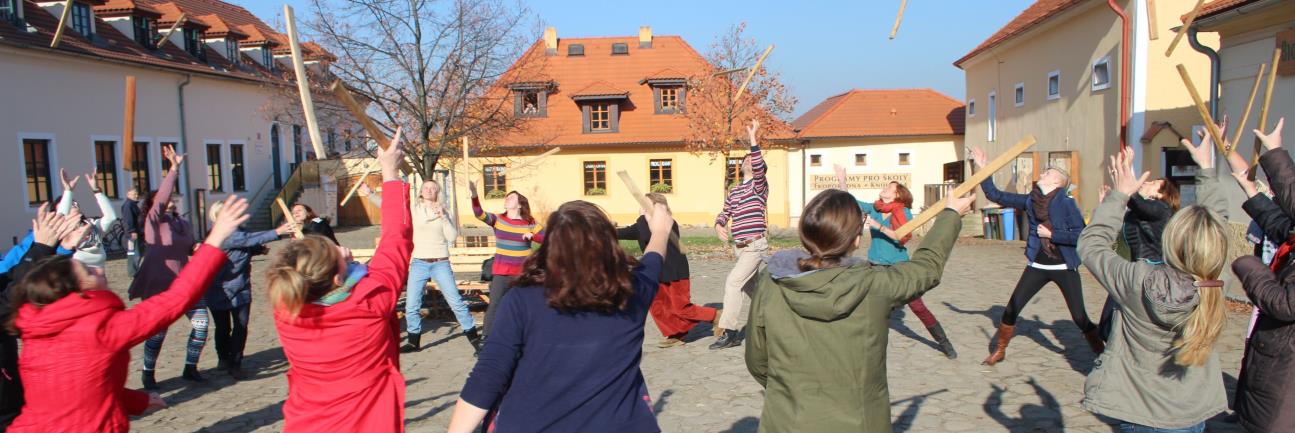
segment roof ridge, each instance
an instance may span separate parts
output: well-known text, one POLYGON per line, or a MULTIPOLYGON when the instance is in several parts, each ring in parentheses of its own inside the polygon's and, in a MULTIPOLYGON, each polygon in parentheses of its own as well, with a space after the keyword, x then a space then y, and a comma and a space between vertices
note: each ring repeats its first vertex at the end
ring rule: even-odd
POLYGON ((856 93, 852 91, 848 91, 842 94, 831 98, 841 98, 829 107, 829 108, 803 128, 801 128, 801 134, 807 132, 842 106, 843 106, 846 101, 856 93))

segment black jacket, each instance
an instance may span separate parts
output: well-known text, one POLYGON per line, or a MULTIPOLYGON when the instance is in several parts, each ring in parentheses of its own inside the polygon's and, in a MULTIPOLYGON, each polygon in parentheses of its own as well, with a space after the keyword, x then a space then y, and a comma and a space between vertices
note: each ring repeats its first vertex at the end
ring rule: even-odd
MULTIPOLYGON (((4 329, 0 334, 0 385, 0 431, 4 431, 19 414, 24 403, 23 390, 18 369, 18 346, 16 337, 4 329)), ((55 247, 33 242, 21 261, 8 272, 0 275, 0 306, 0 325, 7 323, 13 312, 10 303, 11 289, 32 267, 37 260, 57 254, 55 247)))
MULTIPOLYGON (((690 270, 686 255, 681 252, 672 241, 668 245, 659 281, 661 283, 667 283, 689 279, 690 270)), ((617 238, 623 240, 636 240, 641 250, 645 249, 651 237, 651 232, 645 217, 640 216, 633 225, 617 229, 617 238)), ((680 234, 677 222, 672 228, 672 232, 676 235, 680 234)))
POLYGON ((1174 213, 1172 209, 1162 201, 1145 199, 1140 194, 1134 193, 1130 198, 1124 220, 1122 234, 1131 254, 1130 260, 1147 260, 1155 262, 1163 262, 1161 238, 1167 223, 1174 213))
POLYGON ((139 222, 140 209, 138 201, 126 200, 121 205, 119 221, 122 223, 126 233, 136 233, 142 240, 143 234, 143 229, 139 222))
POLYGON ((333 230, 326 219, 317 217, 310 220, 305 223, 302 228, 302 233, 306 235, 316 235, 323 236, 330 239, 335 244, 340 245, 335 236, 333 230))

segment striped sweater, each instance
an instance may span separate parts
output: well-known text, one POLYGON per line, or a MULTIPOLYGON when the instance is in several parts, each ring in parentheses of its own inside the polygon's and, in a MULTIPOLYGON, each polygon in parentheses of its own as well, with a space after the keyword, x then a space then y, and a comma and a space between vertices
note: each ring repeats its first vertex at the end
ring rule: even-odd
POLYGON ((537 222, 529 222, 519 219, 512 219, 502 214, 495 214, 484 211, 477 197, 472 197, 472 203, 474 216, 493 228, 496 241, 496 253, 492 267, 493 275, 516 276, 521 274, 523 261, 531 254, 531 242, 543 243, 544 233, 542 225, 537 222), (525 233, 530 233, 534 236, 529 241, 524 238, 525 233))
POLYGON ((767 168, 758 145, 751 145, 751 156, 752 178, 732 187, 727 194, 722 211, 715 220, 715 224, 721 226, 731 223, 730 230, 732 239, 736 241, 758 237, 766 232, 767 225, 766 218, 768 195, 768 183, 766 177, 767 168))

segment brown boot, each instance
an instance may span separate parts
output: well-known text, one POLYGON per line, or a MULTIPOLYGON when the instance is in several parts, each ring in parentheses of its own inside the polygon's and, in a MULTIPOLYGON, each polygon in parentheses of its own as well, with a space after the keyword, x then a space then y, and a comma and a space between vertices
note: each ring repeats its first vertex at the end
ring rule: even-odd
POLYGON ((1000 324, 997 336, 997 345, 995 349, 981 364, 992 366, 1005 359, 1006 354, 1006 350, 1010 340, 1013 337, 1015 325, 1010 325, 1000 324))
POLYGON ((1083 333, 1088 344, 1093 352, 1098 355, 1102 354, 1104 350, 1104 342, 1098 334, 1097 328, 1083 333))

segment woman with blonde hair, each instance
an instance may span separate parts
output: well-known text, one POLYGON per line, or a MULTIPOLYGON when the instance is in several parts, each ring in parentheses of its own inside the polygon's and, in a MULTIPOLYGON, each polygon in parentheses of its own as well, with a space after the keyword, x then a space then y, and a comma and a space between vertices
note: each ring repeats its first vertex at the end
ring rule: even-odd
POLYGON ((1227 263, 1228 232, 1224 217, 1210 208, 1225 209, 1223 198, 1212 191, 1214 183, 1208 141, 1197 147, 1187 144, 1206 175, 1202 181, 1200 201, 1210 206, 1192 205, 1177 211, 1166 225, 1160 242, 1165 262, 1131 261, 1119 256, 1110 246, 1116 241, 1130 196, 1138 192, 1150 173, 1135 178, 1131 150, 1112 157, 1114 188, 1104 199, 1079 239, 1078 250, 1083 263, 1107 290, 1116 307, 1108 349, 1099 356, 1085 383, 1084 409, 1122 421, 1120 432, 1177 433, 1203 433, 1206 420, 1226 410, 1227 400, 1220 364, 1214 345, 1227 319, 1220 276, 1227 263))
POLYGON ((402 157, 398 129, 390 147, 378 152, 384 183, 380 242, 368 266, 350 262, 349 251, 336 245, 323 236, 313 235, 292 242, 282 249, 267 272, 270 299, 273 305, 276 329, 290 367, 288 373, 289 394, 283 407, 284 432, 346 431, 351 432, 401 432, 404 428, 404 404, 405 382, 399 369, 398 348, 399 336, 395 308, 398 293, 404 286, 413 247, 408 187, 398 176, 397 166, 402 157))

